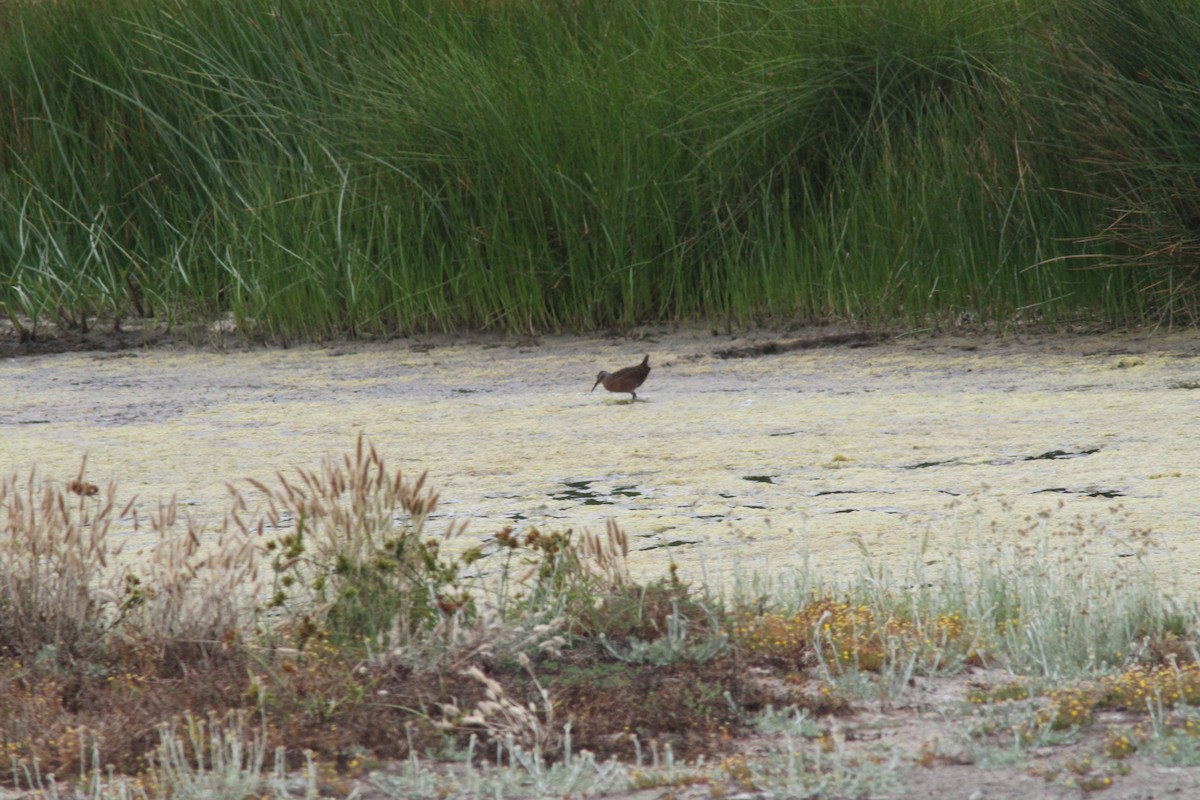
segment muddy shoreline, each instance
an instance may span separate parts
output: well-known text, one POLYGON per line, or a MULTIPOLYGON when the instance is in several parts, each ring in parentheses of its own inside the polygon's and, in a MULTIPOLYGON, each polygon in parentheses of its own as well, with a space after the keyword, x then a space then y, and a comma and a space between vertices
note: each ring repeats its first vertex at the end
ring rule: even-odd
POLYGON ((943 551, 984 530, 1003 536, 1046 512, 1056 525, 1084 524, 1111 533, 1112 551, 1095 557, 1118 557, 1129 534, 1150 529, 1157 537, 1150 557, 1175 581, 1200 565, 1196 495, 1200 458, 1188 444, 1200 411, 1200 334, 880 336, 845 330, 714 332, 646 330, 625 337, 537 337, 442 336, 282 348, 166 346, 48 353, 0 360, 0 383, 10 400, 0 412, 0 465, 66 480, 86 454, 92 482, 117 481, 120 496, 138 495, 140 504, 175 495, 194 513, 215 521, 224 513, 228 482, 267 477, 347 452, 361 432, 393 463, 414 474, 425 471, 440 494, 443 521, 469 521, 468 533, 478 539, 509 525, 600 530, 613 518, 630 534, 635 571, 657 574, 672 560, 697 578, 815 558, 824 571, 846 575, 862 565, 862 549, 900 566, 915 556, 916 541, 943 551), (653 369, 637 400, 590 390, 597 370, 632 365, 649 352, 653 369))

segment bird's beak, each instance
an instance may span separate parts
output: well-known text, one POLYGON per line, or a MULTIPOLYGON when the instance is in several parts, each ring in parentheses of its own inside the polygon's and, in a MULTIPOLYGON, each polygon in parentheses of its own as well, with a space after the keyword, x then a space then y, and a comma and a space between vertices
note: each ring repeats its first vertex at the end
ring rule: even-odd
POLYGON ((598 384, 599 385, 602 379, 598 378, 594 384, 591 391, 595 391, 594 390, 598 384))

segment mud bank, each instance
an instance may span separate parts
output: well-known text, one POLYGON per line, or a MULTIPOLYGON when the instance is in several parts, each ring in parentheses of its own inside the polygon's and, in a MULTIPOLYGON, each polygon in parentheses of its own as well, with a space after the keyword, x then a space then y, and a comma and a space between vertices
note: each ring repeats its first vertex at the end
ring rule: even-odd
POLYGON ((976 535, 1016 536, 1049 511, 1049 525, 1103 530, 1094 557, 1119 558, 1140 531, 1153 531, 1150 562, 1187 590, 1200 562, 1200 450, 1194 444, 1200 410, 1200 335, 1137 336, 856 340, 788 351, 768 347, 748 358, 719 358, 718 352, 780 338, 767 333, 725 337, 694 332, 648 335, 639 340, 562 337, 523 341, 453 338, 234 352, 168 349, 37 355, 0 361, 0 467, 66 480, 74 476, 85 453, 91 482, 117 482, 121 498, 136 494, 144 507, 175 493, 190 513, 215 521, 225 513, 228 483, 313 465, 352 448, 361 431, 392 464, 414 474, 426 471, 441 495, 439 517, 470 521, 467 534, 478 539, 508 525, 601 530, 612 517, 630 534, 633 568, 641 575, 660 574, 672 558, 689 575, 793 563, 805 555, 827 572, 848 573, 862 564, 862 547, 901 566, 926 536, 928 560, 976 535), (653 369, 636 402, 590 389, 597 371, 635 364, 648 352, 653 369))

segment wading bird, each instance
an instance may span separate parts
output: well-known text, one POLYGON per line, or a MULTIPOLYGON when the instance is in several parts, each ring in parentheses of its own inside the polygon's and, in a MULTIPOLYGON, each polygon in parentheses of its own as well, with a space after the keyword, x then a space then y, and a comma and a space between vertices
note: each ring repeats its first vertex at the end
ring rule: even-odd
POLYGON ((610 392, 621 393, 630 393, 633 400, 636 400, 636 389, 641 386, 646 379, 651 369, 649 362, 649 355, 646 355, 641 364, 620 369, 613 373, 605 371, 599 372, 591 391, 595 389, 597 385, 603 384, 604 388, 610 392))

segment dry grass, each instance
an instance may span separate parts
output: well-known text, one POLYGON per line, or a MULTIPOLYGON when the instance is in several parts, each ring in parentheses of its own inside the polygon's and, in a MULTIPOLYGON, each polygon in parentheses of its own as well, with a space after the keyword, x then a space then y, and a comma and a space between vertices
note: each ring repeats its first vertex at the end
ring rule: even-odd
MULTIPOLYGON (((205 529, 167 500, 144 512, 134 500, 119 504, 115 487, 95 488, 81 472, 65 482, 15 474, 0 482, 0 744, 15 766, 11 780, 28 788, 36 774, 96 782, 100 762, 137 779, 141 791, 168 797, 230 789, 258 792, 296 768, 330 791, 381 762, 442 757, 517 763, 551 781, 551 762, 594 771, 609 757, 631 764, 719 758, 712 786, 747 787, 778 779, 791 788, 865 785, 850 759, 784 757, 772 766, 739 762, 737 743, 772 706, 820 720, 851 713, 862 692, 903 693, 915 673, 931 675, 996 663, 1037 664, 1012 650, 1078 600, 1139 630, 1121 668, 1073 678, 1012 668, 1013 680, 971 690, 975 709, 1028 704, 1032 710, 999 727, 1026 743, 1089 727, 1104 713, 1130 713, 1142 721, 1105 732, 1104 757, 1117 760, 1144 752, 1190 753, 1200 700, 1200 668, 1194 658, 1194 616, 1170 605, 1145 605, 1145 587, 1106 610, 1074 580, 1039 561, 1037 573, 993 557, 941 596, 889 589, 887 576, 872 571, 871 589, 810 588, 801 602, 723 600, 687 585, 671 570, 660 580, 639 584, 625 571, 626 536, 613 524, 601 535, 503 529, 470 545, 460 525, 432 537, 425 529, 438 497, 424 484, 389 469, 380 454, 361 439, 354 451, 315 470, 231 486, 231 508, 221 526, 205 529), (121 552, 115 541, 133 530, 152 534, 144 550, 121 552), (1054 608, 1033 601, 1048 580, 1059 594, 1054 608)), ((1044 663, 1097 663, 1062 652, 1044 663)), ((632 783, 667 779, 637 771, 632 783)), ((1079 767, 1088 781, 1112 776, 1079 767)))
POLYGON ((104 645, 115 615, 125 609, 106 570, 109 559, 118 552, 107 539, 116 518, 127 512, 116 513, 114 486, 110 485, 102 495, 82 485, 83 465, 79 475, 65 487, 39 483, 33 471, 23 480, 15 474, 0 481, 0 506, 3 510, 3 526, 0 531, 4 546, 0 550, 0 653, 29 662, 75 663, 96 658, 104 645))

